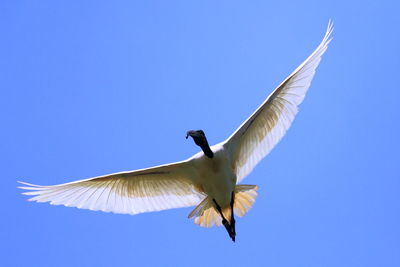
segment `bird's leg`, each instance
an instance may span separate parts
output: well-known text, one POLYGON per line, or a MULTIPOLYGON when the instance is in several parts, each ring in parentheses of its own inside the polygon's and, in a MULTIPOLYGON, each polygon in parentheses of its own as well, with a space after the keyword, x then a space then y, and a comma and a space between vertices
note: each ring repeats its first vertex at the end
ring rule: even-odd
POLYGON ((222 222, 225 227, 229 226, 229 224, 227 220, 225 218, 222 212, 221 208, 217 203, 215 199, 213 199, 213 201, 215 205, 217 210, 220 214, 222 218, 222 222))
POLYGON ((230 206, 231 208, 231 226, 232 236, 233 234, 232 240, 235 241, 236 232, 235 227, 234 210, 234 197, 235 193, 233 191, 232 193, 230 206))
POLYGON ((235 234, 234 236, 231 230, 231 227, 228 222, 225 218, 222 212, 222 210, 220 206, 218 204, 214 198, 213 201, 217 210, 220 214, 222 218, 222 223, 226 229, 229 235, 234 242, 235 240, 235 234))

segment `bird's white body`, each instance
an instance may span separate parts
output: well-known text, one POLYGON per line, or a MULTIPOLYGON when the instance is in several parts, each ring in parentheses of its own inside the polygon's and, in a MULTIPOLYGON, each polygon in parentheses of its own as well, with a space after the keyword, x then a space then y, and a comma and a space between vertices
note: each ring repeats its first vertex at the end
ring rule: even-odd
POLYGON ((27 190, 24 194, 34 196, 29 200, 74 207, 118 213, 133 214, 182 207, 197 206, 189 215, 189 219, 194 217, 196 223, 202 226, 209 227, 215 224, 219 226, 224 215, 229 222, 229 215, 235 214, 242 216, 251 208, 257 195, 257 186, 239 184, 272 149, 284 135, 292 123, 300 105, 303 100, 323 54, 327 50, 333 25, 329 23, 327 31, 321 43, 313 53, 271 93, 255 112, 225 141, 211 147, 211 157, 201 152, 184 161, 138 170, 118 173, 62 184, 50 186, 34 185, 22 182, 25 186, 20 188, 27 190))
POLYGON ((223 208, 229 206, 231 200, 231 196, 236 184, 236 174, 233 168, 229 152, 222 145, 218 144, 211 147, 211 149, 214 153, 214 157, 211 159, 205 156, 203 152, 199 152, 189 159, 188 163, 193 166, 196 171, 194 181, 206 195, 213 199, 223 208))

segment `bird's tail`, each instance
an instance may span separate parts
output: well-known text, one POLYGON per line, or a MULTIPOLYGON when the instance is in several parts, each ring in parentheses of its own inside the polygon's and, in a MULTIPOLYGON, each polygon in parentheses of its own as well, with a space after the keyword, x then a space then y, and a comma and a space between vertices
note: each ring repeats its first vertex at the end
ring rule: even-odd
POLYGON ((242 217, 250 210, 253 205, 258 194, 257 191, 259 186, 255 185, 237 185, 235 188, 234 210, 235 215, 242 217))
MULTIPOLYGON (((215 206, 213 201, 210 197, 206 197, 187 217, 191 218, 195 217, 194 222, 200 226, 205 227, 211 227, 215 224, 218 227, 222 225, 222 219, 215 206)), ((250 209, 254 203, 257 195, 258 186, 254 185, 244 185, 236 185, 234 192, 235 193, 234 202, 234 213, 241 217, 245 215, 250 209)), ((230 208, 226 208, 222 210, 225 218, 229 221, 231 217, 231 212, 230 208)))

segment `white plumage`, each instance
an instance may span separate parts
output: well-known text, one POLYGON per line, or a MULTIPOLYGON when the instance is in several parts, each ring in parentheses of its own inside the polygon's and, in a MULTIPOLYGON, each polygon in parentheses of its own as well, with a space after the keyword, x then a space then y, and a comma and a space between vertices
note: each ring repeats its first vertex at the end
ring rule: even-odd
POLYGON ((233 240, 235 234, 233 212, 242 217, 251 208, 257 195, 258 186, 248 185, 236 185, 248 175, 259 162, 263 158, 268 154, 284 135, 293 121, 298 110, 298 106, 303 100, 323 54, 326 50, 330 41, 333 25, 329 23, 326 33, 321 43, 311 55, 271 93, 258 109, 225 141, 211 147, 213 157, 206 156, 204 152, 200 152, 187 160, 146 169, 117 173, 68 183, 50 186, 35 185, 23 182, 20 188, 29 191, 22 194, 34 196, 29 201, 46 202, 55 205, 64 205, 70 207, 119 213, 132 214, 198 205, 188 216, 195 218, 195 222, 201 226, 209 227, 215 224, 219 226, 223 223, 222 214, 233 227, 233 230, 225 226, 233 240), (235 203, 230 203, 233 197, 235 203), (220 206, 221 212, 217 211, 220 206))

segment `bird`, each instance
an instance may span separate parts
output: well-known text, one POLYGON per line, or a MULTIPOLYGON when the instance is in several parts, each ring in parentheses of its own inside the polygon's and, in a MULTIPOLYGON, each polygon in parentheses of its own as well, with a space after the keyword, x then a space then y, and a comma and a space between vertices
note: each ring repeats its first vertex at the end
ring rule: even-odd
POLYGON ((253 205, 258 194, 258 185, 239 184, 275 146, 281 139, 291 125, 306 94, 322 57, 332 39, 333 23, 329 21, 326 32, 321 42, 308 58, 295 69, 232 134, 223 142, 210 146, 203 130, 191 130, 186 132, 186 139, 191 137, 196 145, 200 147, 200 151, 186 160, 154 167, 116 173, 51 186, 36 185, 20 181, 19 188, 25 190, 22 194, 32 196, 28 201, 49 202, 53 205, 61 205, 83 209, 133 215, 146 212, 151 212, 175 208, 195 206, 187 218, 194 218, 194 223, 203 227, 224 226, 231 240, 235 243, 236 237, 235 215, 241 217, 245 215, 253 205))

